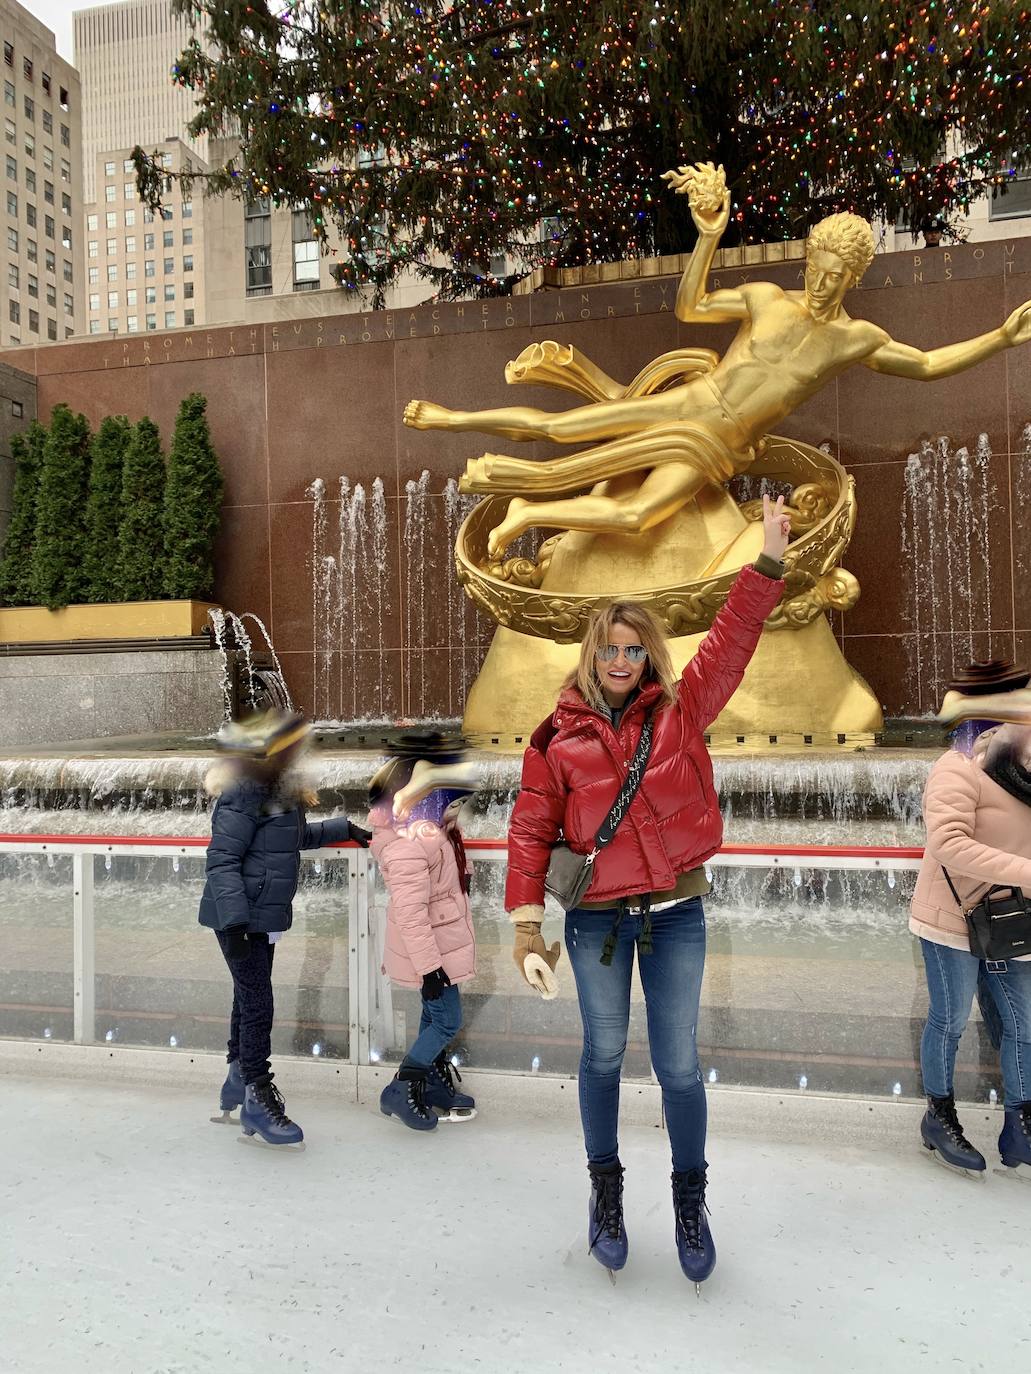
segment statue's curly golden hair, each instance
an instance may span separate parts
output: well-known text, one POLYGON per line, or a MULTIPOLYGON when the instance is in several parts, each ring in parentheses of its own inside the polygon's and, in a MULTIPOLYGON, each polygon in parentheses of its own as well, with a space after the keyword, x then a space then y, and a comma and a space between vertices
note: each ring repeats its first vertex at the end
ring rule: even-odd
POLYGON ((869 223, 855 214, 847 212, 832 215, 819 222, 809 234, 806 251, 820 250, 833 253, 845 263, 856 282, 860 280, 871 263, 875 251, 873 234, 869 223))

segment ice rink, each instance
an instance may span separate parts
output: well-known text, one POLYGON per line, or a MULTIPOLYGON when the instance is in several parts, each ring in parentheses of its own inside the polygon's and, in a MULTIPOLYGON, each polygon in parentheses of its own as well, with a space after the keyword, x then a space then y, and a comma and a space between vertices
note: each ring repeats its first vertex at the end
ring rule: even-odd
MULTIPOLYGON (((367 1106, 293 1089, 287 1064, 278 1080, 309 1141, 306 1152, 285 1157, 238 1143, 238 1129, 209 1125, 219 1083, 209 1089, 27 1075, 23 1066, 3 1074, 0 1287, 0 1368, 6 1374, 198 1374, 249 1371, 463 1371, 746 1371, 991 1371, 1026 1368, 1031 1357, 1031 1324, 1026 1320, 1031 1184, 991 1173, 984 1185, 966 1182, 925 1161, 915 1143, 834 1144, 823 1127, 804 1144, 714 1131, 710 1140, 710 1205, 720 1264, 699 1299, 680 1273, 674 1248, 666 1137, 654 1127, 631 1125, 623 1133, 630 1262, 615 1286, 584 1250, 587 1183, 571 1090, 554 1113, 529 1115, 497 1098, 472 1122, 417 1136, 367 1106)), ((970 1115, 969 1131, 992 1161, 1001 1113, 970 1115)))

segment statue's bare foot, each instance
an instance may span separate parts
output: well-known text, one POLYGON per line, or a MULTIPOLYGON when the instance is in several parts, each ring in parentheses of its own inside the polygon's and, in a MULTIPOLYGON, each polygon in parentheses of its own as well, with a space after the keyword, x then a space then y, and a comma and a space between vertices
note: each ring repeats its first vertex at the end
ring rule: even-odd
POLYGON ((513 497, 509 504, 506 516, 491 532, 488 539, 488 554, 491 560, 498 562, 512 542, 532 527, 532 518, 527 520, 525 513, 532 503, 522 498, 513 497))
POLYGON ((433 428, 446 429, 455 428, 456 413, 445 407, 428 401, 412 400, 406 405, 403 416, 403 422, 406 426, 421 430, 433 428))

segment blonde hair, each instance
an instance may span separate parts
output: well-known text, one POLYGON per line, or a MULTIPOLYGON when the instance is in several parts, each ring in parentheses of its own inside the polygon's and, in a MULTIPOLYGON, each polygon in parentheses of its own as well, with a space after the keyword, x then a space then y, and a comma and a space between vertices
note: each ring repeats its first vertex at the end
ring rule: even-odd
POLYGON ((819 222, 810 232, 806 247, 807 256, 813 250, 827 251, 834 254, 842 260, 856 282, 860 280, 872 261, 875 249, 872 229, 868 222, 855 214, 847 212, 832 215, 819 222))
POLYGON ((646 668, 641 683, 658 682, 663 690, 659 708, 673 704, 675 693, 675 675, 667 644, 667 632, 662 622, 642 604, 630 601, 620 601, 596 611, 588 622, 581 644, 580 658, 576 669, 565 681, 564 688, 576 687, 588 705, 597 710, 605 710, 605 702, 596 666, 598 650, 608 644, 613 626, 622 625, 635 632, 647 652, 646 668))

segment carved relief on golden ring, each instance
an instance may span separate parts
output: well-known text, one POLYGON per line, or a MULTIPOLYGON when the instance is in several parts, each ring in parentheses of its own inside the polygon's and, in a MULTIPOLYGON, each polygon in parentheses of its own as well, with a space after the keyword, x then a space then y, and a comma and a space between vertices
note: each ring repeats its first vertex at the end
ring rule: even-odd
MULTIPOLYGON (((766 625, 771 629, 801 629, 828 609, 850 609, 859 597, 858 581, 837 564, 852 537, 856 516, 854 481, 831 455, 801 442, 770 435, 749 468, 749 474, 789 485, 793 541, 785 555, 785 595, 766 625)), ((455 550, 458 579, 474 602, 501 625, 518 632, 564 643, 578 642, 591 613, 621 595, 584 595, 541 586, 560 534, 545 540, 534 558, 522 557, 492 562, 487 551, 488 536, 509 505, 507 496, 485 498, 470 513, 459 532, 455 550)), ((687 635, 705 631, 724 602, 739 570, 735 568, 682 584, 626 594, 646 605, 662 619, 673 636, 687 635)), ((761 501, 747 501, 740 508, 747 521, 762 520, 761 501)))

